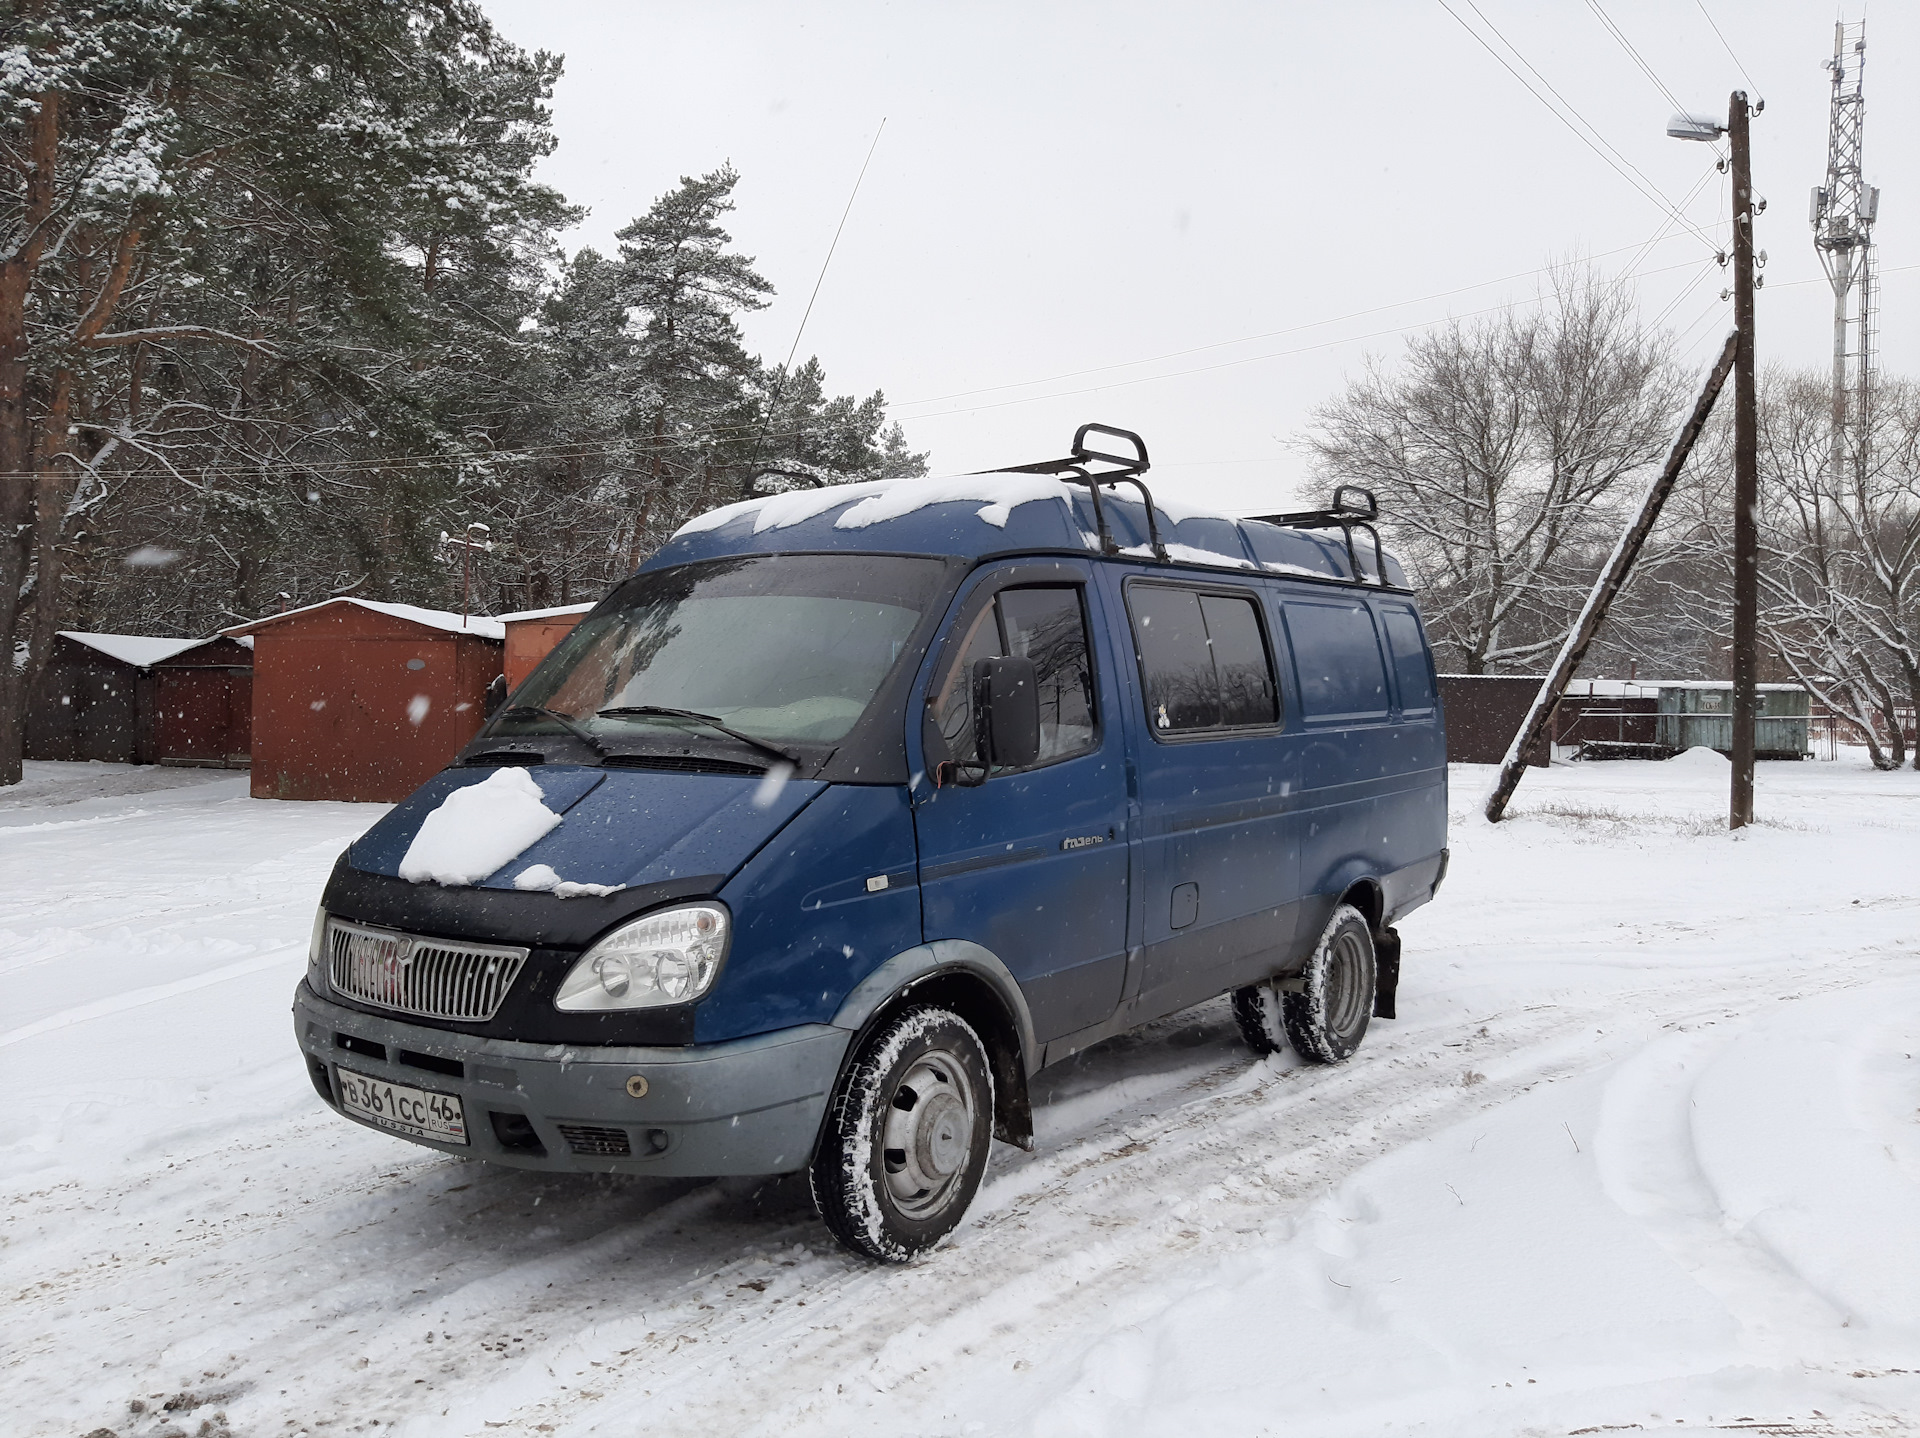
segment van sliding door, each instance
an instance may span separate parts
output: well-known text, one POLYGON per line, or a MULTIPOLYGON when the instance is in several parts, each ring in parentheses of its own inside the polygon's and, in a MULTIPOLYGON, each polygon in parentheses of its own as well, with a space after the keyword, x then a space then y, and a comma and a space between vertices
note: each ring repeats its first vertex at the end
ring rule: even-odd
POLYGON ((1288 741, 1260 591, 1246 587, 1131 580, 1125 586, 1147 737, 1138 747, 1140 881, 1144 900, 1143 963, 1133 1010, 1139 1021, 1175 1010, 1275 972, 1289 953, 1294 937, 1299 839, 1294 814, 1294 750, 1288 741))

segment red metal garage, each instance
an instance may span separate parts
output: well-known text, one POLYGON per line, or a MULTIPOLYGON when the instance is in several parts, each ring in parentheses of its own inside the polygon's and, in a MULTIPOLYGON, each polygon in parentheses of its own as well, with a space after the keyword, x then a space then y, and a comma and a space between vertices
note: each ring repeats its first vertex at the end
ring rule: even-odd
POLYGON ((255 797, 310 800, 398 801, 451 760, 482 723, 486 687, 502 670, 502 627, 498 620, 343 597, 224 631, 227 636, 254 638, 252 793, 255 797))
POLYGON ((509 691, 516 689, 532 670, 578 623, 593 606, 589 603, 555 608, 517 612, 499 616, 499 621, 504 627, 504 670, 509 691))
POLYGON ((152 665, 201 644, 202 640, 70 631, 55 635, 47 663, 30 697, 25 754, 30 759, 145 764, 154 760, 152 665))
POLYGON ((154 761, 164 765, 246 768, 250 759, 253 653, 251 641, 216 636, 155 663, 152 669, 153 747, 154 761))

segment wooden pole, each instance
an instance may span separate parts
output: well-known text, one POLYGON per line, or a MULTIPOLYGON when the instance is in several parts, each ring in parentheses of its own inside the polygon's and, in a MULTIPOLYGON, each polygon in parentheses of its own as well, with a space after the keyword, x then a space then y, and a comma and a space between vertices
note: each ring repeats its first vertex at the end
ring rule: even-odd
POLYGON ((1759 546, 1757 528, 1758 487, 1755 328, 1755 267, 1748 100, 1744 91, 1731 94, 1727 132, 1731 148, 1733 200, 1734 309, 1739 346, 1735 370, 1734 610, 1733 615, 1731 772, 1729 827, 1735 830, 1752 822, 1754 814, 1754 760, 1757 713, 1758 636, 1757 629, 1759 546))
POLYGON ((1645 544, 1735 364, 1740 339, 1737 332, 1728 337, 1691 414, 1677 436, 1662 471, 1648 491, 1635 518, 1622 535, 1597 581, 1504 759, 1497 784, 1487 800, 1485 812, 1489 822, 1499 822, 1525 770, 1527 753, 1545 736, 1551 716, 1645 544))

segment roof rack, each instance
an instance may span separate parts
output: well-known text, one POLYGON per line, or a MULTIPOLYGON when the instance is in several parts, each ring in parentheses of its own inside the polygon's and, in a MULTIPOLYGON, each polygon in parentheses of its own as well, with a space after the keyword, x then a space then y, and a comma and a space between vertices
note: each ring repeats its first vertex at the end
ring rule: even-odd
POLYGON ((1252 516, 1247 518, 1284 527, 1298 529, 1342 529, 1355 582, 1364 580, 1354 539, 1355 529, 1363 530, 1371 537, 1375 554, 1374 581, 1383 587, 1387 584, 1384 549, 1374 522, 1379 516, 1377 500, 1372 491, 1356 485, 1342 484, 1335 487, 1331 505, 1327 509, 1252 516), (1364 505, 1348 497, 1357 496, 1364 501, 1364 505))
POLYGON ((820 475, 792 468, 784 468, 772 465, 761 465, 750 468, 742 487, 742 498, 749 499, 760 497, 762 493, 756 487, 763 478, 774 477, 796 481, 818 488, 828 488, 829 481, 820 475))
POLYGON ((1156 561, 1169 562, 1169 555, 1159 534, 1152 495, 1139 477, 1151 467, 1146 445, 1138 433, 1097 423, 1086 423, 1075 432, 1070 454, 1066 458, 1005 467, 980 473, 1026 473, 1053 476, 1085 484, 1090 492, 1102 555, 1115 555, 1121 552, 1111 533, 1102 502, 1101 489, 1125 482, 1138 490, 1145 505, 1150 549, 1156 561), (1133 446, 1134 454, 1130 457, 1089 448, 1086 441, 1090 433, 1122 440, 1133 446), (1088 466, 1096 462, 1116 466, 1110 469, 1091 470, 1088 466))

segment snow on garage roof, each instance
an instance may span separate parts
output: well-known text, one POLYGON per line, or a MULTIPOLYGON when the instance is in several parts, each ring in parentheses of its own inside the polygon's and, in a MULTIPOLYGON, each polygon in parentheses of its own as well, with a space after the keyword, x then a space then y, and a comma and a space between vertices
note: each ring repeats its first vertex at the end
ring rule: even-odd
POLYGON ((504 639, 504 627, 499 619, 477 615, 463 616, 456 613, 397 603, 376 602, 349 597, 338 597, 290 610, 221 631, 225 636, 241 638, 295 616, 310 613, 336 605, 356 606, 426 627, 452 633, 464 633, 496 641, 504 639))
POLYGON ((190 638, 186 639, 73 631, 58 631, 59 636, 93 649, 123 663, 136 667, 147 667, 206 642, 205 638, 190 638))
POLYGON ((493 617, 501 624, 523 621, 535 621, 584 614, 594 607, 591 602, 571 605, 506 613, 493 617))

